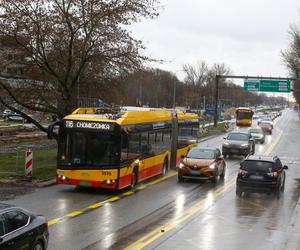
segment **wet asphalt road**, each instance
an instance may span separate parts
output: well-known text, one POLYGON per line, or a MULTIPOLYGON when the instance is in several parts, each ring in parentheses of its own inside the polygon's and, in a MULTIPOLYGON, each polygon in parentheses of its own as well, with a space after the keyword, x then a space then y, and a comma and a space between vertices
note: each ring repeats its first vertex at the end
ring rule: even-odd
MULTIPOLYGON (((277 201, 273 196, 253 194, 238 199, 235 194, 235 180, 241 157, 226 159, 227 169, 225 180, 216 184, 205 182, 188 181, 183 183, 178 183, 176 175, 170 172, 174 176, 157 183, 145 183, 141 186, 141 190, 131 195, 127 190, 120 192, 111 192, 82 188, 78 189, 68 186, 55 186, 37 190, 33 193, 19 197, 7 203, 13 203, 45 215, 53 223, 50 227, 50 236, 49 249, 120 249, 135 243, 148 249, 280 249, 285 242, 287 229, 300 193, 300 122, 296 112, 287 109, 276 121, 273 134, 267 136, 265 144, 256 146, 256 154, 276 154, 280 156, 284 164, 288 165, 285 193, 277 201)), ((203 146, 221 146, 223 135, 202 143, 203 146)))

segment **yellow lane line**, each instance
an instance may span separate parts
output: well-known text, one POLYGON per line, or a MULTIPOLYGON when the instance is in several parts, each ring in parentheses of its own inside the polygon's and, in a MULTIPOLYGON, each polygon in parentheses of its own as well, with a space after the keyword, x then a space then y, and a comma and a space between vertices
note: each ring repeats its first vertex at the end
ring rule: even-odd
MULTIPOLYGON (((133 250, 141 249, 147 246, 162 236, 167 232, 171 230, 179 224, 190 218, 190 217, 204 209, 207 208, 212 205, 208 198, 204 198, 175 218, 158 227, 149 233, 145 235, 139 239, 135 242, 126 247, 125 250, 130 250, 135 249, 133 250)), ((229 182, 224 186, 218 188, 218 189, 213 192, 214 198, 215 199, 219 197, 220 195, 224 193, 235 184, 235 180, 233 180, 229 182)))
POLYGON ((283 134, 283 133, 284 132, 280 131, 278 136, 276 138, 272 143, 269 148, 265 151, 264 155, 269 156, 274 149, 276 147, 280 140, 283 134))
MULTIPOLYGON (((66 219, 73 218, 80 215, 93 209, 96 209, 101 207, 106 203, 111 203, 120 200, 121 198, 129 196, 135 194, 135 192, 133 191, 126 191, 128 192, 121 193, 120 196, 115 196, 101 202, 89 205, 86 207, 77 211, 72 212, 66 215, 62 216, 58 218, 52 219, 48 221, 48 225, 51 226, 57 224, 66 220, 66 219)), ((161 182, 177 175, 177 172, 174 171, 163 177, 151 182, 139 185, 135 190, 140 191, 150 186, 161 182)))
POLYGON ((114 196, 116 197, 113 197, 109 199, 105 200, 108 202, 113 202, 121 199, 120 198, 119 196, 114 196))
POLYGON ((88 208, 93 209, 95 209, 103 206, 103 204, 101 203, 94 203, 96 204, 89 205, 88 208))
POLYGON ((83 213, 80 211, 76 211, 71 213, 70 213, 65 216, 70 217, 74 217, 79 215, 83 213))
POLYGON ((129 191, 122 194, 125 196, 129 196, 134 194, 134 192, 133 191, 129 191))
POLYGON ((59 222, 59 219, 52 219, 54 220, 49 220, 48 223, 49 226, 56 224, 59 222))

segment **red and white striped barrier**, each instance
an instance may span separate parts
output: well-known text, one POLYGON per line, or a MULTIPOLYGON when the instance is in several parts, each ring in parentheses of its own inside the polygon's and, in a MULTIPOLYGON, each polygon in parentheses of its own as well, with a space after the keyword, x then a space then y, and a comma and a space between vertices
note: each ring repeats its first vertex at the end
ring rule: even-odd
POLYGON ((33 167, 33 153, 30 149, 29 151, 26 151, 25 167, 25 176, 28 177, 32 177, 33 167))

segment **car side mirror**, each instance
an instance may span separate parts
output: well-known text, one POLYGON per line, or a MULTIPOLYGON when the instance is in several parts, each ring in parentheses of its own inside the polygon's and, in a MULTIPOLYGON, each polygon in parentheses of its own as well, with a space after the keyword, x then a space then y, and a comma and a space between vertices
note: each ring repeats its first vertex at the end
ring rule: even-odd
POLYGON ((223 139, 227 139, 226 135, 225 137, 224 135, 223 139))
POLYGON ((285 165, 284 164, 283 169, 287 169, 286 170, 289 168, 287 167, 289 166, 285 165))
POLYGON ((218 157, 217 160, 223 160, 224 158, 224 156, 222 155, 218 157))
POLYGON ((186 157, 183 155, 181 155, 181 159, 184 159, 186 157))

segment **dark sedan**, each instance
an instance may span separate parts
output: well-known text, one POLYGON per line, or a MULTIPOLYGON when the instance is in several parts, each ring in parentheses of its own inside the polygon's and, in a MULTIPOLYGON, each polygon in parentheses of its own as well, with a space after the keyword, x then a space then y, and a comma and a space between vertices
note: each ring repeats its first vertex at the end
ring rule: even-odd
POLYGON ((49 235, 48 230, 48 224, 44 216, 35 214, 27 211, 27 210, 11 205, 0 203, 0 249, 11 250, 19 249, 30 250, 43 250, 47 249, 49 235))
POLYGON ((218 148, 200 147, 195 147, 191 148, 186 157, 182 157, 182 161, 179 165, 178 170, 178 180, 181 181, 184 179, 208 179, 216 183, 218 177, 224 178, 225 173, 226 169, 226 165, 222 155, 218 148))
POLYGON ((287 166, 283 166, 278 156, 252 156, 254 155, 248 157, 242 162, 237 176, 236 187, 236 195, 241 196, 243 192, 247 192, 262 193, 260 192, 272 193, 279 198, 280 192, 284 192, 285 180, 286 176, 284 170, 289 168, 287 166))
POLYGON ((223 138, 225 139, 222 145, 222 153, 224 156, 229 155, 227 156, 236 155, 241 155, 246 156, 249 154, 254 154, 255 150, 255 145, 254 141, 249 133, 239 132, 231 132, 225 137, 223 138))

